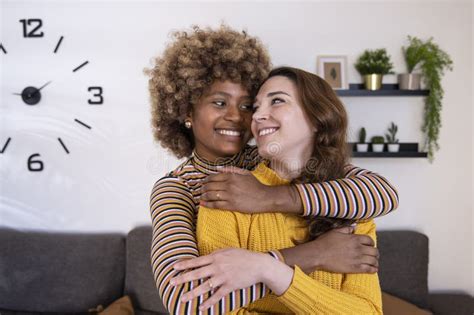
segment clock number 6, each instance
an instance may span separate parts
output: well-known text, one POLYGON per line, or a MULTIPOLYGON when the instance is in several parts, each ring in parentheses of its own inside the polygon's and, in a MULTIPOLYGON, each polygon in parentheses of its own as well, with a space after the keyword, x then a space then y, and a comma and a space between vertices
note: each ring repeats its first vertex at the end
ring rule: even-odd
POLYGON ((102 87, 96 86, 92 87, 90 87, 89 86, 88 91, 91 92, 95 90, 95 93, 92 95, 97 98, 95 99, 90 99, 88 100, 88 104, 93 105, 99 105, 103 104, 103 97, 102 95, 103 91, 102 87))
POLYGON ((23 37, 27 38, 28 37, 32 38, 35 37, 43 37, 45 33, 41 32, 37 33, 37 32, 42 26, 42 20, 40 19, 23 19, 18 21, 23 24, 23 37), (37 24, 35 28, 34 28, 28 32, 28 27, 32 24, 37 24))
POLYGON ((37 153, 34 154, 32 154, 28 159, 28 170, 34 172, 38 172, 43 170, 44 169, 44 165, 42 161, 38 160, 33 160, 33 158, 38 157, 41 155, 37 153))

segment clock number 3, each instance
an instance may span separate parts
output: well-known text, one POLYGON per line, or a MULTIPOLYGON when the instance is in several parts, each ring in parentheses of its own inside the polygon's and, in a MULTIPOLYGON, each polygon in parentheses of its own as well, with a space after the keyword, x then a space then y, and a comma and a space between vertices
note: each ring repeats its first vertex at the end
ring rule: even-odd
POLYGON ((103 104, 103 98, 102 94, 103 92, 103 88, 98 86, 92 86, 94 87, 89 87, 88 90, 90 92, 96 92, 92 95, 97 99, 90 99, 88 100, 88 104, 93 105, 99 105, 103 104))
POLYGON ((19 20, 23 25, 23 37, 28 38, 28 37, 32 38, 37 37, 43 37, 44 33, 43 32, 39 32, 39 30, 42 26, 42 20, 40 19, 23 19, 19 20))

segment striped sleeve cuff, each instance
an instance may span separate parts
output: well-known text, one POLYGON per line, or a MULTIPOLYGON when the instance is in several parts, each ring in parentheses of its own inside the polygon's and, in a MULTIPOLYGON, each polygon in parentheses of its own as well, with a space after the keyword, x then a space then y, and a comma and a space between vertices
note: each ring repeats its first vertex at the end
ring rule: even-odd
POLYGON ((309 216, 315 216, 319 214, 315 209, 318 209, 318 205, 312 205, 311 202, 310 193, 305 185, 306 184, 296 184, 295 186, 297 189, 298 193, 303 205, 303 212, 302 216, 304 217, 309 216))
POLYGON ((277 260, 282 262, 286 264, 285 260, 283 256, 279 250, 272 250, 267 253, 277 260))

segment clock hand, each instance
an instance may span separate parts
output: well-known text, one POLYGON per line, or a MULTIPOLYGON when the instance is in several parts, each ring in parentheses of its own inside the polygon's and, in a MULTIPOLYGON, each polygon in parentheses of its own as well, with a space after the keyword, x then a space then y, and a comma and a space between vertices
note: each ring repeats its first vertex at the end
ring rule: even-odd
MULTIPOLYGON (((53 81, 49 81, 46 83, 38 89, 34 89, 36 90, 31 94, 27 96, 31 97, 35 95, 45 87, 51 83, 53 81)), ((12 93, 13 95, 17 95, 22 96, 22 93, 12 93)))
POLYGON ((38 89, 38 91, 42 90, 42 89, 51 83, 53 81, 48 81, 48 82, 43 85, 43 86, 38 89))
POLYGON ((49 81, 46 83, 38 89, 36 89, 31 96, 33 97, 34 96, 38 93, 45 87, 51 83, 53 81, 49 81))

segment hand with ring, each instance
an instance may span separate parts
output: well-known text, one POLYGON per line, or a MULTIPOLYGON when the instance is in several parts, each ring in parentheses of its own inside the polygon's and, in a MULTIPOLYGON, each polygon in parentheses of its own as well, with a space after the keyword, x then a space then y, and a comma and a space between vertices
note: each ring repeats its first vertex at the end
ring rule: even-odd
POLYGON ((208 279, 208 280, 182 296, 181 302, 185 302, 191 300, 208 292, 214 293, 200 306, 200 310, 203 311, 217 303, 224 297, 231 292, 235 290, 249 287, 256 283, 263 282, 262 275, 265 271, 261 269, 270 261, 274 259, 270 255, 238 248, 226 248, 214 252, 208 255, 202 256, 196 258, 180 261, 174 264, 174 269, 178 271, 196 269, 177 275, 169 281, 172 286, 200 279, 208 279))

